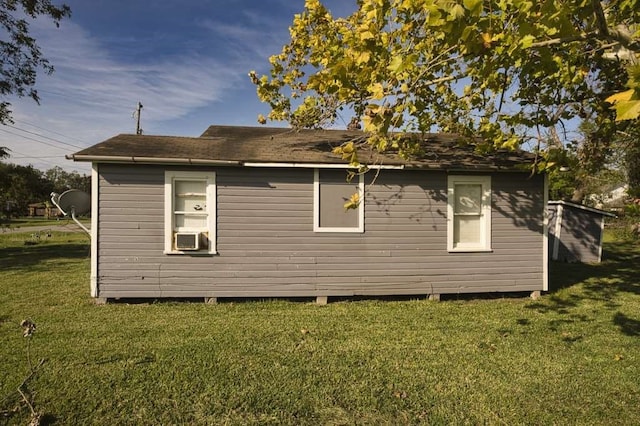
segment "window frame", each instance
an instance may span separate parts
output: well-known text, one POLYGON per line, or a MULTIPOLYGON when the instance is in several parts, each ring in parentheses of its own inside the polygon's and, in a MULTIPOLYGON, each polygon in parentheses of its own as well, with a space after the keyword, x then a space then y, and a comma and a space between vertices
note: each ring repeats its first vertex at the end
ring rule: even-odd
POLYGON ((169 170, 165 171, 164 196, 164 254, 171 254, 194 255, 212 255, 217 253, 216 248, 216 218, 217 214, 216 197, 216 173, 212 171, 190 171, 169 170), (208 244, 198 250, 188 251, 174 249, 174 237, 176 230, 176 226, 175 222, 176 214, 174 207, 175 195, 175 181, 201 181, 205 182, 205 198, 207 218, 206 223, 207 230, 198 232, 208 232, 208 244))
POLYGON ((491 176, 449 175, 447 185, 447 250, 450 252, 492 252, 491 223, 492 201, 491 176), (473 244, 459 244, 454 241, 455 231, 455 187, 462 184, 481 185, 480 230, 480 242, 473 244))
POLYGON ((330 232, 339 233, 364 233, 365 207, 365 185, 364 174, 358 173, 354 179, 358 178, 357 189, 359 194, 360 200, 357 211, 358 216, 358 225, 353 227, 326 227, 320 226, 320 212, 321 208, 320 203, 320 188, 321 184, 320 179, 320 170, 340 170, 346 173, 346 169, 328 168, 314 168, 314 187, 313 210, 313 231, 317 233, 326 233, 330 232))

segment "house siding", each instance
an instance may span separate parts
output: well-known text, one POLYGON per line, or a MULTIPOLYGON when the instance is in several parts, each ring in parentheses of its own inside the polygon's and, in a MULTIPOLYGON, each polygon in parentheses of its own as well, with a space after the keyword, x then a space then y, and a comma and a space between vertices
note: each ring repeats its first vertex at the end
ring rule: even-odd
MULTIPOLYGON (((448 253, 447 248, 447 176, 446 172, 384 170, 366 190, 365 233, 318 233, 313 231, 313 169, 282 169, 226 167, 188 169, 215 171, 217 190, 217 255, 164 255, 164 166, 100 164, 99 172, 98 297, 268 297, 418 294, 541 290, 543 285, 543 178, 525 173, 493 173, 492 178, 492 253, 448 253)), ((367 185, 374 177, 372 173, 367 178, 367 185)))

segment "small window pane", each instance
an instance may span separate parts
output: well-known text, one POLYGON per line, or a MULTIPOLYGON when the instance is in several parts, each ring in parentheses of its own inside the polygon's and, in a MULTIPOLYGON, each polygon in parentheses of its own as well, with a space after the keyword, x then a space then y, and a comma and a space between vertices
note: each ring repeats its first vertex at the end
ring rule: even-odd
POLYGON ((206 194, 206 181, 202 180, 195 181, 183 180, 175 180, 175 192, 177 197, 182 197, 186 195, 193 195, 197 194, 201 196, 206 194))
POLYGON ((184 229, 206 229, 207 225, 207 215, 189 215, 177 214, 175 219, 175 223, 177 230, 184 229))
POLYGON ((351 182, 346 182, 347 176, 343 170, 319 170, 319 177, 320 184, 319 193, 319 204, 320 208, 319 217, 319 226, 324 227, 347 228, 357 228, 359 224, 359 218, 358 209, 345 209, 344 204, 350 199, 353 194, 358 192, 357 177, 351 182))
POLYGON ((455 187, 455 213, 462 214, 481 214, 482 192, 482 185, 476 184, 457 184, 455 187))
POLYGON ((175 195, 174 210, 180 212, 206 212, 206 181, 201 181, 175 180, 175 195))
POLYGON ((480 216, 456 216, 454 220, 454 244, 475 244, 480 243, 480 216))
POLYGON ((180 212, 206 212, 206 196, 191 196, 189 197, 177 197, 175 204, 175 211, 180 212))

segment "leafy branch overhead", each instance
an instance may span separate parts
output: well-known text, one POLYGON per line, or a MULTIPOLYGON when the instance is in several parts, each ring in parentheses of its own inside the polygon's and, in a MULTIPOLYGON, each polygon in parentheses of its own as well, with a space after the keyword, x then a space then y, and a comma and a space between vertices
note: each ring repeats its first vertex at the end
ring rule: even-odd
POLYGON ((495 148, 515 148, 529 137, 542 138, 543 129, 561 129, 566 121, 575 117, 613 122, 615 108, 619 119, 636 119, 639 114, 640 73, 637 66, 640 49, 640 0, 583 0, 574 2, 518 0, 359 0, 357 10, 346 18, 334 18, 319 0, 306 0, 304 12, 295 16, 290 29, 291 40, 280 53, 270 58, 270 75, 250 74, 260 99, 270 105, 270 113, 258 121, 286 121, 296 128, 326 127, 337 120, 341 111, 351 112, 362 119, 364 129, 370 136, 369 143, 383 151, 393 146, 402 150, 392 132, 453 132, 468 138, 481 138, 495 148), (623 91, 627 79, 629 91, 623 91))
POLYGON ((50 18, 57 27, 61 20, 72 15, 68 5, 55 6, 50 0, 12 0, 10 1, 2 1, 0 5, 0 27, 3 31, 0 41, 0 124, 11 122, 11 103, 5 100, 10 96, 29 97, 39 103, 39 97, 35 87, 37 73, 41 70, 48 74, 53 72, 54 68, 43 55, 35 39, 30 33, 29 23, 28 19, 36 19, 40 17, 50 18))

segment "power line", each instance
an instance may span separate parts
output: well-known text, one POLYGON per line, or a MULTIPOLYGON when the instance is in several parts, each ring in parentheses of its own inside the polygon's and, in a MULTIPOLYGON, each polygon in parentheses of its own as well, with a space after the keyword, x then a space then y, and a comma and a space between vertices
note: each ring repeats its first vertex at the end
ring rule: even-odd
POLYGON ((53 138, 34 132, 20 128, 16 126, 9 124, 7 124, 7 126, 20 131, 30 134, 59 143, 65 145, 70 146, 74 148, 83 149, 84 147, 72 144, 53 138))
POLYGON ((0 131, 16 136, 21 137, 25 139, 31 140, 39 143, 59 149, 60 149, 68 151, 72 151, 71 149, 65 148, 49 143, 32 138, 27 136, 12 132, 2 128, 0 128, 0 131))
POLYGON ((58 135, 67 139, 72 139, 77 141, 81 143, 82 143, 86 142, 82 140, 75 137, 70 136, 48 129, 44 128, 28 122, 21 120, 20 123, 23 124, 51 133, 58 135))
POLYGON ((28 155, 9 148, 9 150, 13 153, 19 154, 20 155, 24 157, 17 157, 11 156, 7 159, 9 160, 16 159, 36 159, 40 160, 45 163, 56 166, 57 164, 53 162, 47 160, 44 158, 60 158, 59 156, 43 157, 34 157, 28 156, 28 155))

